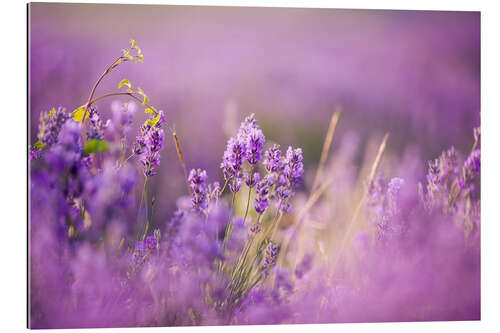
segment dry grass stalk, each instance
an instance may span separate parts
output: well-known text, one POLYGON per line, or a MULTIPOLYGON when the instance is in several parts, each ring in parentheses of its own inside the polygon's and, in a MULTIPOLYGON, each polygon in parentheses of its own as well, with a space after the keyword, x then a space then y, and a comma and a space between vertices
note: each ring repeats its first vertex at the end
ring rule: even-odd
POLYGON ((192 191, 189 185, 187 168, 186 167, 182 152, 178 138, 176 134, 175 127, 172 131, 172 135, 174 140, 175 145, 177 154, 183 170, 186 184, 189 194, 192 195, 192 191))
POLYGON ((330 178, 319 187, 319 180, 320 178, 327 160, 334 134, 340 115, 340 107, 337 107, 336 111, 332 115, 326 137, 324 142, 320 159, 310 195, 306 203, 302 209, 297 215, 294 223, 290 232, 289 237, 285 238, 283 242, 283 247, 280 253, 278 261, 281 265, 288 248, 289 243, 299 231, 302 225, 302 219, 313 206, 333 181, 333 178, 330 178))
POLYGON ((389 137, 389 133, 386 133, 380 145, 369 175, 367 187, 362 196, 357 206, 352 218, 349 223, 347 227, 341 242, 337 255, 333 264, 333 271, 335 271, 337 265, 342 255, 348 240, 349 240, 353 229, 356 224, 360 212, 373 181, 381 161, 381 159, 386 148, 387 141, 389 137))
POLYGON ((323 173, 323 170, 327 160, 328 155, 333 139, 334 134, 340 115, 340 107, 337 107, 335 113, 332 115, 326 137, 322 148, 322 152, 313 184, 311 193, 315 191, 319 185, 319 181, 323 173))

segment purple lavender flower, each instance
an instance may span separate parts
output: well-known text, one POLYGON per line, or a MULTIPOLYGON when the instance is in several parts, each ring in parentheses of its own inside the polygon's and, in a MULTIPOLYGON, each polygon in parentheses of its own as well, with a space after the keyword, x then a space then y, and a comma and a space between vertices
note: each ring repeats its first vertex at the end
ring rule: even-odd
POLYGON ((177 234, 180 228, 182 223, 185 216, 185 212, 181 209, 177 209, 173 214, 171 218, 168 222, 166 226, 166 236, 167 240, 171 241, 177 234))
MULTIPOLYGON (((257 125, 253 114, 242 122, 236 136, 229 139, 223 156, 223 160, 220 166, 223 171, 224 178, 228 183, 230 189, 234 194, 241 188, 241 178, 245 176, 241 173, 242 169, 243 163, 246 160, 252 167, 261 160, 263 147, 265 142, 265 138, 262 132, 257 125)), ((248 183, 249 181, 248 174, 244 180, 248 183)))
POLYGON ((436 207, 441 207, 443 208, 448 206, 453 207, 454 203, 448 200, 452 185, 456 180, 458 188, 463 185, 458 176, 457 153, 453 147, 448 150, 443 152, 440 157, 428 163, 428 172, 426 176, 427 183, 425 193, 422 185, 419 185, 419 193, 422 201, 429 211, 436 207))
POLYGON ((471 153, 467 159, 464 164, 464 172, 467 177, 468 178, 472 178, 480 173, 481 157, 481 153, 480 149, 477 149, 472 152, 471 153))
POLYGON ((40 115, 41 120, 39 126, 38 138, 45 146, 49 147, 56 143, 58 139, 59 134, 64 124, 69 117, 66 113, 64 108, 59 107, 56 111, 55 107, 48 112, 42 113, 40 115))
POLYGON ((42 149, 35 147, 31 147, 29 151, 29 161, 35 160, 41 157, 42 149))
POLYGON ((265 138, 257 123, 253 113, 251 115, 245 118, 244 122, 241 123, 240 127, 236 136, 236 140, 242 143, 245 147, 244 154, 244 158, 248 161, 250 165, 254 165, 258 163, 262 158, 262 154, 263 146, 265 142, 265 138))
POLYGON ((64 124, 69 117, 66 113, 64 108, 59 107, 56 111, 55 107, 48 112, 42 113, 40 115, 39 131, 37 136, 39 141, 30 148, 30 152, 29 159, 32 160, 38 159, 41 155, 42 150, 49 148, 57 142, 59 134, 64 124))
POLYGON ((138 136, 134 148, 134 153, 139 154, 139 159, 143 166, 143 172, 146 177, 152 176, 156 174, 155 169, 160 163, 160 150, 162 149, 164 137, 164 133, 161 127, 162 121, 158 121, 155 125, 151 126, 148 124, 142 126, 141 132, 138 136))
POLYGON ((223 160, 221 164, 221 168, 223 169, 224 178, 227 180, 230 180, 234 178, 239 178, 241 169, 243 163, 243 159, 246 153, 246 146, 244 143, 237 140, 233 138, 230 138, 227 143, 227 146, 223 156, 223 160))
POLYGON ((136 155, 140 155, 144 153, 146 146, 146 139, 145 137, 150 128, 147 125, 143 124, 140 129, 139 133, 136 137, 136 139, 132 147, 132 153, 136 155))
POLYGON ((260 180, 260 174, 257 172, 255 172, 251 177, 248 173, 244 173, 243 177, 245 181, 245 183, 248 187, 252 187, 256 185, 260 180))
POLYGON ((136 169, 132 165, 126 164, 118 169, 111 160, 107 160, 103 165, 100 173, 88 179, 85 184, 85 189, 86 209, 92 217, 92 227, 89 231, 97 238, 100 237, 99 232, 104 229, 110 224, 114 222, 127 228, 127 232, 132 232, 132 225, 134 220, 133 213, 135 210, 133 191, 138 182, 138 177, 136 169))
POLYGON ((149 250, 154 250, 157 248, 158 244, 158 243, 157 239, 153 236, 149 236, 145 239, 144 243, 145 247, 149 250))
POLYGON ((262 263, 261 269, 267 274, 270 269, 275 266, 278 253, 279 250, 277 245, 273 242, 271 241, 270 240, 265 249, 263 262, 262 263))
POLYGON ((290 146, 287 151, 286 156, 284 163, 284 169, 283 173, 288 179, 291 185, 291 188, 295 189, 300 186, 304 173, 303 165, 302 160, 303 160, 302 151, 300 148, 293 149, 290 146))
MULTIPOLYGON (((165 122, 164 111, 160 110, 157 115, 149 119, 142 125, 138 134, 136 137, 136 140, 132 148, 132 152, 137 155, 143 154, 148 147, 146 145, 151 144, 149 136, 150 136, 150 132, 154 131, 159 132, 163 123, 165 122)), ((163 131, 161 131, 161 136, 162 138, 159 149, 161 149, 161 145, 163 141, 163 131)), ((160 134, 158 133, 154 136, 159 136, 160 134)))
POLYGON ((149 251, 144 242, 140 241, 138 242, 137 242, 132 253, 130 267, 132 273, 134 273, 141 268, 144 263, 146 262, 148 254, 149 251))
POLYGON ((300 279, 311 269, 313 260, 313 255, 311 254, 306 254, 296 268, 294 273, 298 279, 300 279))
POLYGON ((251 165, 255 165, 261 160, 263 147, 265 142, 265 138, 261 130, 256 127, 252 127, 247 137, 247 157, 246 155, 247 160, 251 165))
POLYGON ((282 163, 280 146, 276 144, 275 144, 265 152, 264 160, 263 163, 268 173, 276 172, 280 172, 281 171, 283 167, 283 163, 282 163))
POLYGON ((441 184, 445 185, 449 182, 453 181, 457 174, 457 157, 455 149, 452 146, 450 149, 442 153, 439 158, 429 162, 429 168, 427 176, 427 180, 431 183, 437 186, 437 185, 441 184))
POLYGON ((392 201, 396 200, 399 193, 401 189, 404 184, 404 180, 400 178, 396 177, 392 178, 388 184, 387 194, 388 198, 388 200, 392 201))
POLYGON ((94 139, 102 140, 104 136, 104 131, 107 126, 107 125, 102 123, 100 115, 96 108, 94 106, 90 106, 88 111, 89 111, 88 125, 87 130, 87 140, 94 139))
MULTIPOLYGON (((289 198, 293 196, 294 190, 300 186, 304 173, 302 152, 301 148, 293 149, 289 147, 286 155, 283 161, 283 169, 281 173, 277 175, 276 186, 277 206, 280 211, 285 212, 289 212, 291 208, 289 201, 289 198)), ((276 178, 270 178, 273 180, 276 178)))
POLYGON ((254 207, 256 211, 258 214, 262 214, 266 209, 269 205, 269 193, 270 189, 266 178, 257 183, 256 192, 256 196, 254 202, 254 207))
POLYGON ((402 233, 404 225, 404 219, 401 215, 401 204, 399 196, 405 182, 400 178, 393 178, 387 183, 382 175, 377 175, 372 186, 373 191, 369 191, 368 204, 371 209, 372 215, 372 223, 376 229, 377 240, 380 245, 387 245, 388 241, 395 236, 402 233))
POLYGON ((253 129, 257 129, 258 128, 256 119, 255 118, 255 114, 252 113, 250 116, 246 117, 244 121, 240 124, 240 127, 236 136, 240 141, 247 143, 248 141, 248 137, 252 131, 253 129))
POLYGON ((231 192, 234 193, 238 192, 242 185, 242 182, 240 178, 234 178, 228 185, 231 192))
POLYGON ((53 171, 60 172, 73 168, 74 173, 78 173, 78 169, 81 164, 82 153, 81 134, 81 124, 71 120, 65 122, 61 129, 58 139, 58 143, 48 150, 46 155, 46 160, 51 167, 53 171))
POLYGON ((251 225, 249 231, 250 229, 250 233, 255 235, 256 234, 257 234, 262 230, 259 224, 255 223, 251 225))
POLYGON ((205 170, 197 169, 191 169, 188 179, 189 185, 192 191, 192 200, 193 208, 201 211, 205 211, 208 207, 208 203, 209 195, 207 186, 206 181, 207 183, 207 174, 205 170))

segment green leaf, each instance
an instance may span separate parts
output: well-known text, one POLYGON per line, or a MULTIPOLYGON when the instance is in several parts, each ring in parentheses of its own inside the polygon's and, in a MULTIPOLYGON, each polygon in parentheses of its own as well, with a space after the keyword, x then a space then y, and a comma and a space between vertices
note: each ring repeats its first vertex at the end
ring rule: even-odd
POLYGON ((54 116, 55 112, 56 112, 55 108, 52 108, 48 114, 47 113, 47 118, 52 118, 50 117, 54 116))
POLYGON ((152 108, 147 108, 143 111, 147 114, 155 114, 157 113, 154 107, 150 107, 152 108))
POLYGON ((127 79, 122 79, 119 84, 118 87, 119 90, 122 86, 126 86, 128 88, 127 91, 132 92, 133 92, 131 82, 127 79))
POLYGON ((34 149, 39 150, 43 149, 46 145, 42 142, 40 140, 36 142, 33 146, 34 149))
POLYGON ((142 104, 144 105, 148 102, 149 98, 141 88, 140 87, 137 89, 137 93, 143 97, 143 101, 142 104))
MULTIPOLYGON (((73 111, 73 120, 77 122, 82 122, 84 114, 85 114, 85 108, 83 107, 79 107, 79 108, 73 111)), ((89 116, 89 112, 87 112, 85 116, 85 118, 86 120, 89 116)))
POLYGON ((91 139, 85 144, 84 153, 85 155, 89 155, 91 153, 100 153, 104 152, 108 150, 108 142, 104 140, 95 139, 91 139))
POLYGON ((152 127, 157 124, 160 120, 160 115, 158 114, 157 116, 151 119, 147 119, 145 123, 146 124, 150 125, 152 127))

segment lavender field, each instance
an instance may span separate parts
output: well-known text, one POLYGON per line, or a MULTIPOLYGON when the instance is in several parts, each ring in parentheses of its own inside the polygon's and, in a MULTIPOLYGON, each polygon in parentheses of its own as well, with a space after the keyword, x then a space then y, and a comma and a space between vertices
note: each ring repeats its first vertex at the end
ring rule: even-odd
POLYGON ((34 328, 66 328, 409 321, 480 320, 481 132, 480 125, 480 17, 478 12, 450 12, 260 8, 61 4, 35 3, 29 7, 29 291, 29 327, 34 328))

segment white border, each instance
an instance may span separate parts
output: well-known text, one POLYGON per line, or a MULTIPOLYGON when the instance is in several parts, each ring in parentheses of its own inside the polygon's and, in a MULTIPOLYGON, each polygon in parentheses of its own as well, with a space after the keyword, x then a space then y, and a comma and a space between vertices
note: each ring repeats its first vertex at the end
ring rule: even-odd
MULTIPOLYGON (((478 322, 403 323, 259 326, 184 328, 167 328, 171 331, 237 332, 263 331, 282 332, 309 330, 321 331, 360 332, 368 331, 377 332, 412 332, 449 330, 454 332, 475 331, 499 331, 499 291, 500 279, 499 260, 500 214, 498 210, 500 158, 499 98, 500 62, 499 24, 500 18, 496 1, 462 1, 458 0, 440 1, 391 1, 387 0, 369 1, 326 1, 312 0, 308 1, 288 0, 211 1, 207 0, 189 1, 117 1, 109 0, 105 3, 212 5, 224 5, 274 7, 347 8, 481 11, 482 31, 482 118, 482 192, 482 320, 478 322)), ((1 209, 0 272, 0 324, 7 333, 25 330, 26 323, 26 120, 26 4, 21 1, 8 3, 4 1, 1 6, 0 13, 2 56, 0 84, 2 95, 0 128, 1 142, 1 192, 0 205, 1 209)), ((92 332, 117 332, 123 329, 92 330, 92 332)), ((77 1, 87 3, 103 3, 103 1, 77 1)), ((72 332, 83 332, 88 330, 72 330, 72 332)), ((141 331, 147 329, 135 329, 132 331, 141 331)))

